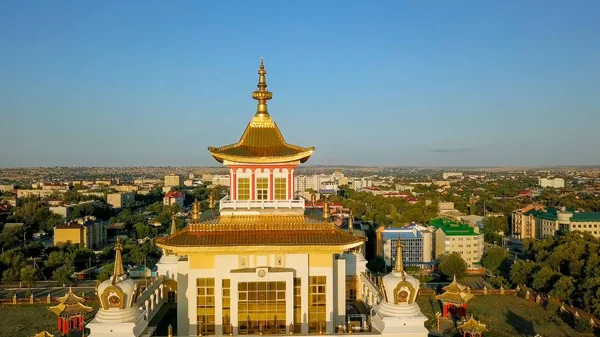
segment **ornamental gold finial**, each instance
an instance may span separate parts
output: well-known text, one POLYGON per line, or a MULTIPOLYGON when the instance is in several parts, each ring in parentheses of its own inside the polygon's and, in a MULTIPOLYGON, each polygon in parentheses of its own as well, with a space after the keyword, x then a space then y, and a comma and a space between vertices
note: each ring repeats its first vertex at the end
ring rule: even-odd
POLYGON ((349 217, 348 230, 350 234, 354 234, 353 219, 352 211, 350 209, 349 217))
POLYGON ((330 215, 329 204, 330 203, 326 201, 323 205, 323 217, 324 219, 328 219, 330 215))
POLYGON ((267 117, 269 116, 266 101, 272 99, 273 93, 267 90, 266 76, 267 72, 264 66, 264 60, 262 57, 261 59, 260 67, 258 71, 259 77, 258 86, 257 84, 258 90, 252 92, 252 98, 258 101, 256 116, 267 117))
POLYGON ((200 205, 197 199, 196 198, 192 206, 192 220, 196 221, 199 220, 200 210, 200 205))
POLYGON ((394 272, 397 273, 403 274, 404 270, 403 269, 403 260, 402 251, 403 245, 399 234, 398 239, 396 245, 396 250, 397 250, 396 254, 396 258, 394 272))
POLYGON ((121 252, 122 252, 123 248, 120 241, 120 238, 117 238, 117 242, 114 249, 115 249, 116 255, 115 253, 114 273, 112 281, 112 284, 115 285, 117 281, 117 278, 124 275, 121 252))

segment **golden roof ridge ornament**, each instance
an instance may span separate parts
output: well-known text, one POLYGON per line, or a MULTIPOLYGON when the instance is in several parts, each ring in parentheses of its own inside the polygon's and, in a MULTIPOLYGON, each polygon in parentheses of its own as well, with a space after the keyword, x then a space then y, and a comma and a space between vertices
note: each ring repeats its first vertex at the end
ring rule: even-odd
POLYGON ((258 90, 252 92, 252 98, 258 101, 257 107, 257 111, 254 117, 270 117, 268 112, 267 105, 266 101, 271 100, 273 96, 273 93, 267 90, 266 76, 267 72, 264 66, 264 60, 265 59, 261 58, 260 65, 258 72, 259 76, 258 85, 257 83, 258 90))
POLYGON ((116 255, 115 253, 114 273, 112 281, 113 286, 117 283, 117 278, 124 275, 124 270, 123 268, 121 252, 122 252, 123 248, 120 241, 120 238, 117 238, 117 242, 114 249, 115 249, 116 255))

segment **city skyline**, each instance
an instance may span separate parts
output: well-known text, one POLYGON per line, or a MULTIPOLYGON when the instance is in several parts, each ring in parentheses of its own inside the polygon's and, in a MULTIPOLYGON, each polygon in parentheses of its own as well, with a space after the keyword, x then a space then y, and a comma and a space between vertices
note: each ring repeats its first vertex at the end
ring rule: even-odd
POLYGON ((149 3, 143 6, 133 4, 64 2, 60 4, 6 2, 0 5, 0 42, 7 47, 0 64, 0 131, 8 141, 0 150, 0 167, 36 166, 216 166, 206 147, 236 142, 256 108, 249 94, 256 89, 256 71, 260 57, 264 57, 269 88, 274 94, 268 109, 290 143, 317 147, 309 165, 414 166, 540 166, 600 164, 595 126, 600 121, 597 80, 600 67, 595 61, 600 56, 599 29, 594 20, 600 9, 598 3, 581 1, 574 5, 559 2, 442 4, 426 7, 391 3, 372 5, 348 2, 282 4, 265 2, 260 6, 227 3, 204 5, 189 2, 173 4, 149 3))

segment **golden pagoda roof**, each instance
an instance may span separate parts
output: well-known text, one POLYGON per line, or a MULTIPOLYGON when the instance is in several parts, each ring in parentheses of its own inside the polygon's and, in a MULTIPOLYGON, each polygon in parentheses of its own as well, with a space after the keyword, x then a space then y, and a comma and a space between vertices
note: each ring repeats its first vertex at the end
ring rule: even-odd
POLYGON ((442 288, 448 292, 449 292, 459 293, 464 291, 468 288, 467 287, 461 284, 456 280, 456 276, 454 276, 453 280, 449 285, 442 288))
POLYGON ((351 234, 338 228, 334 224, 318 219, 303 215, 290 215, 262 214, 260 215, 228 215, 216 217, 190 225, 184 229, 168 237, 157 239, 157 246, 170 250, 177 248, 207 248, 251 246, 271 246, 277 248, 288 246, 319 246, 332 247, 349 246, 353 247, 362 244, 365 239, 351 234))
POLYGON ((458 304, 463 304, 467 302, 475 295, 464 293, 455 293, 445 292, 445 293, 435 296, 436 301, 437 300, 441 300, 443 302, 448 302, 458 304))
POLYGON ((87 312, 91 312, 94 308, 86 306, 80 302, 76 302, 78 303, 71 304, 59 303, 58 305, 49 307, 49 310, 53 312, 59 316, 63 316, 78 315, 87 312))
POLYGON ((216 160, 222 163, 225 160, 236 162, 251 163, 277 163, 297 161, 304 162, 308 160, 315 148, 313 147, 306 148, 286 143, 277 125, 272 119, 268 112, 266 101, 272 99, 272 93, 266 90, 267 86, 265 77, 266 73, 262 59, 261 64, 258 72, 259 76, 258 90, 252 93, 252 97, 258 101, 257 112, 248 125, 240 140, 236 143, 220 147, 209 147, 208 149, 216 160))
POLYGON ((47 331, 43 331, 39 333, 34 336, 35 337, 53 337, 55 336, 47 331))
POLYGON ((464 291, 468 288, 461 284, 456 281, 455 275, 453 280, 448 286, 442 287, 445 291, 444 293, 436 296, 435 299, 437 300, 441 300, 444 302, 449 302, 459 304, 465 303, 469 300, 475 296, 464 291))
POLYGON ((69 292, 67 293, 63 296, 58 298, 59 302, 62 303, 69 305, 70 304, 74 304, 85 301, 84 298, 78 296, 72 292, 72 288, 70 286, 69 288, 69 292))
POLYGON ((473 332, 482 333, 486 331, 487 331, 487 329, 486 325, 481 323, 473 318, 473 316, 471 316, 471 318, 461 325, 460 324, 457 328, 469 333, 473 332))

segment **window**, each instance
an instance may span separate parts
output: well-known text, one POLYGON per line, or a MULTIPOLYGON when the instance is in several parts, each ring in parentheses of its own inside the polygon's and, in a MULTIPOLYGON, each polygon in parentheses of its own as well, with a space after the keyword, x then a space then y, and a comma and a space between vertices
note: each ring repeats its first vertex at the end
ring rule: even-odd
POLYGON ((286 286, 286 282, 240 282, 238 285, 238 321, 240 334, 251 334, 255 335, 270 334, 285 334, 286 328, 286 300, 285 296, 286 286))
POLYGON ((268 178, 257 178, 256 181, 256 190, 257 200, 268 200, 268 178))
POLYGON ((275 200, 283 200, 287 199, 287 189, 286 178, 274 178, 275 200))
POLYGON ((302 322, 301 318, 302 314, 301 307, 301 278, 294 278, 294 303, 293 301, 294 309, 294 315, 293 319, 294 329, 294 333, 301 333, 301 322, 302 322))
POLYGON ((222 279, 222 317, 223 331, 223 335, 228 335, 233 332, 233 328, 231 324, 230 299, 230 279, 222 279))
POLYGON ((238 192, 237 199, 240 200, 249 200, 250 198, 250 178, 238 178, 238 192))
POLYGON ((326 328, 326 276, 310 276, 309 281, 309 332, 320 332, 324 333, 326 328))
POLYGON ((215 335, 215 305, 214 282, 214 278, 197 278, 197 331, 198 335, 215 335))

